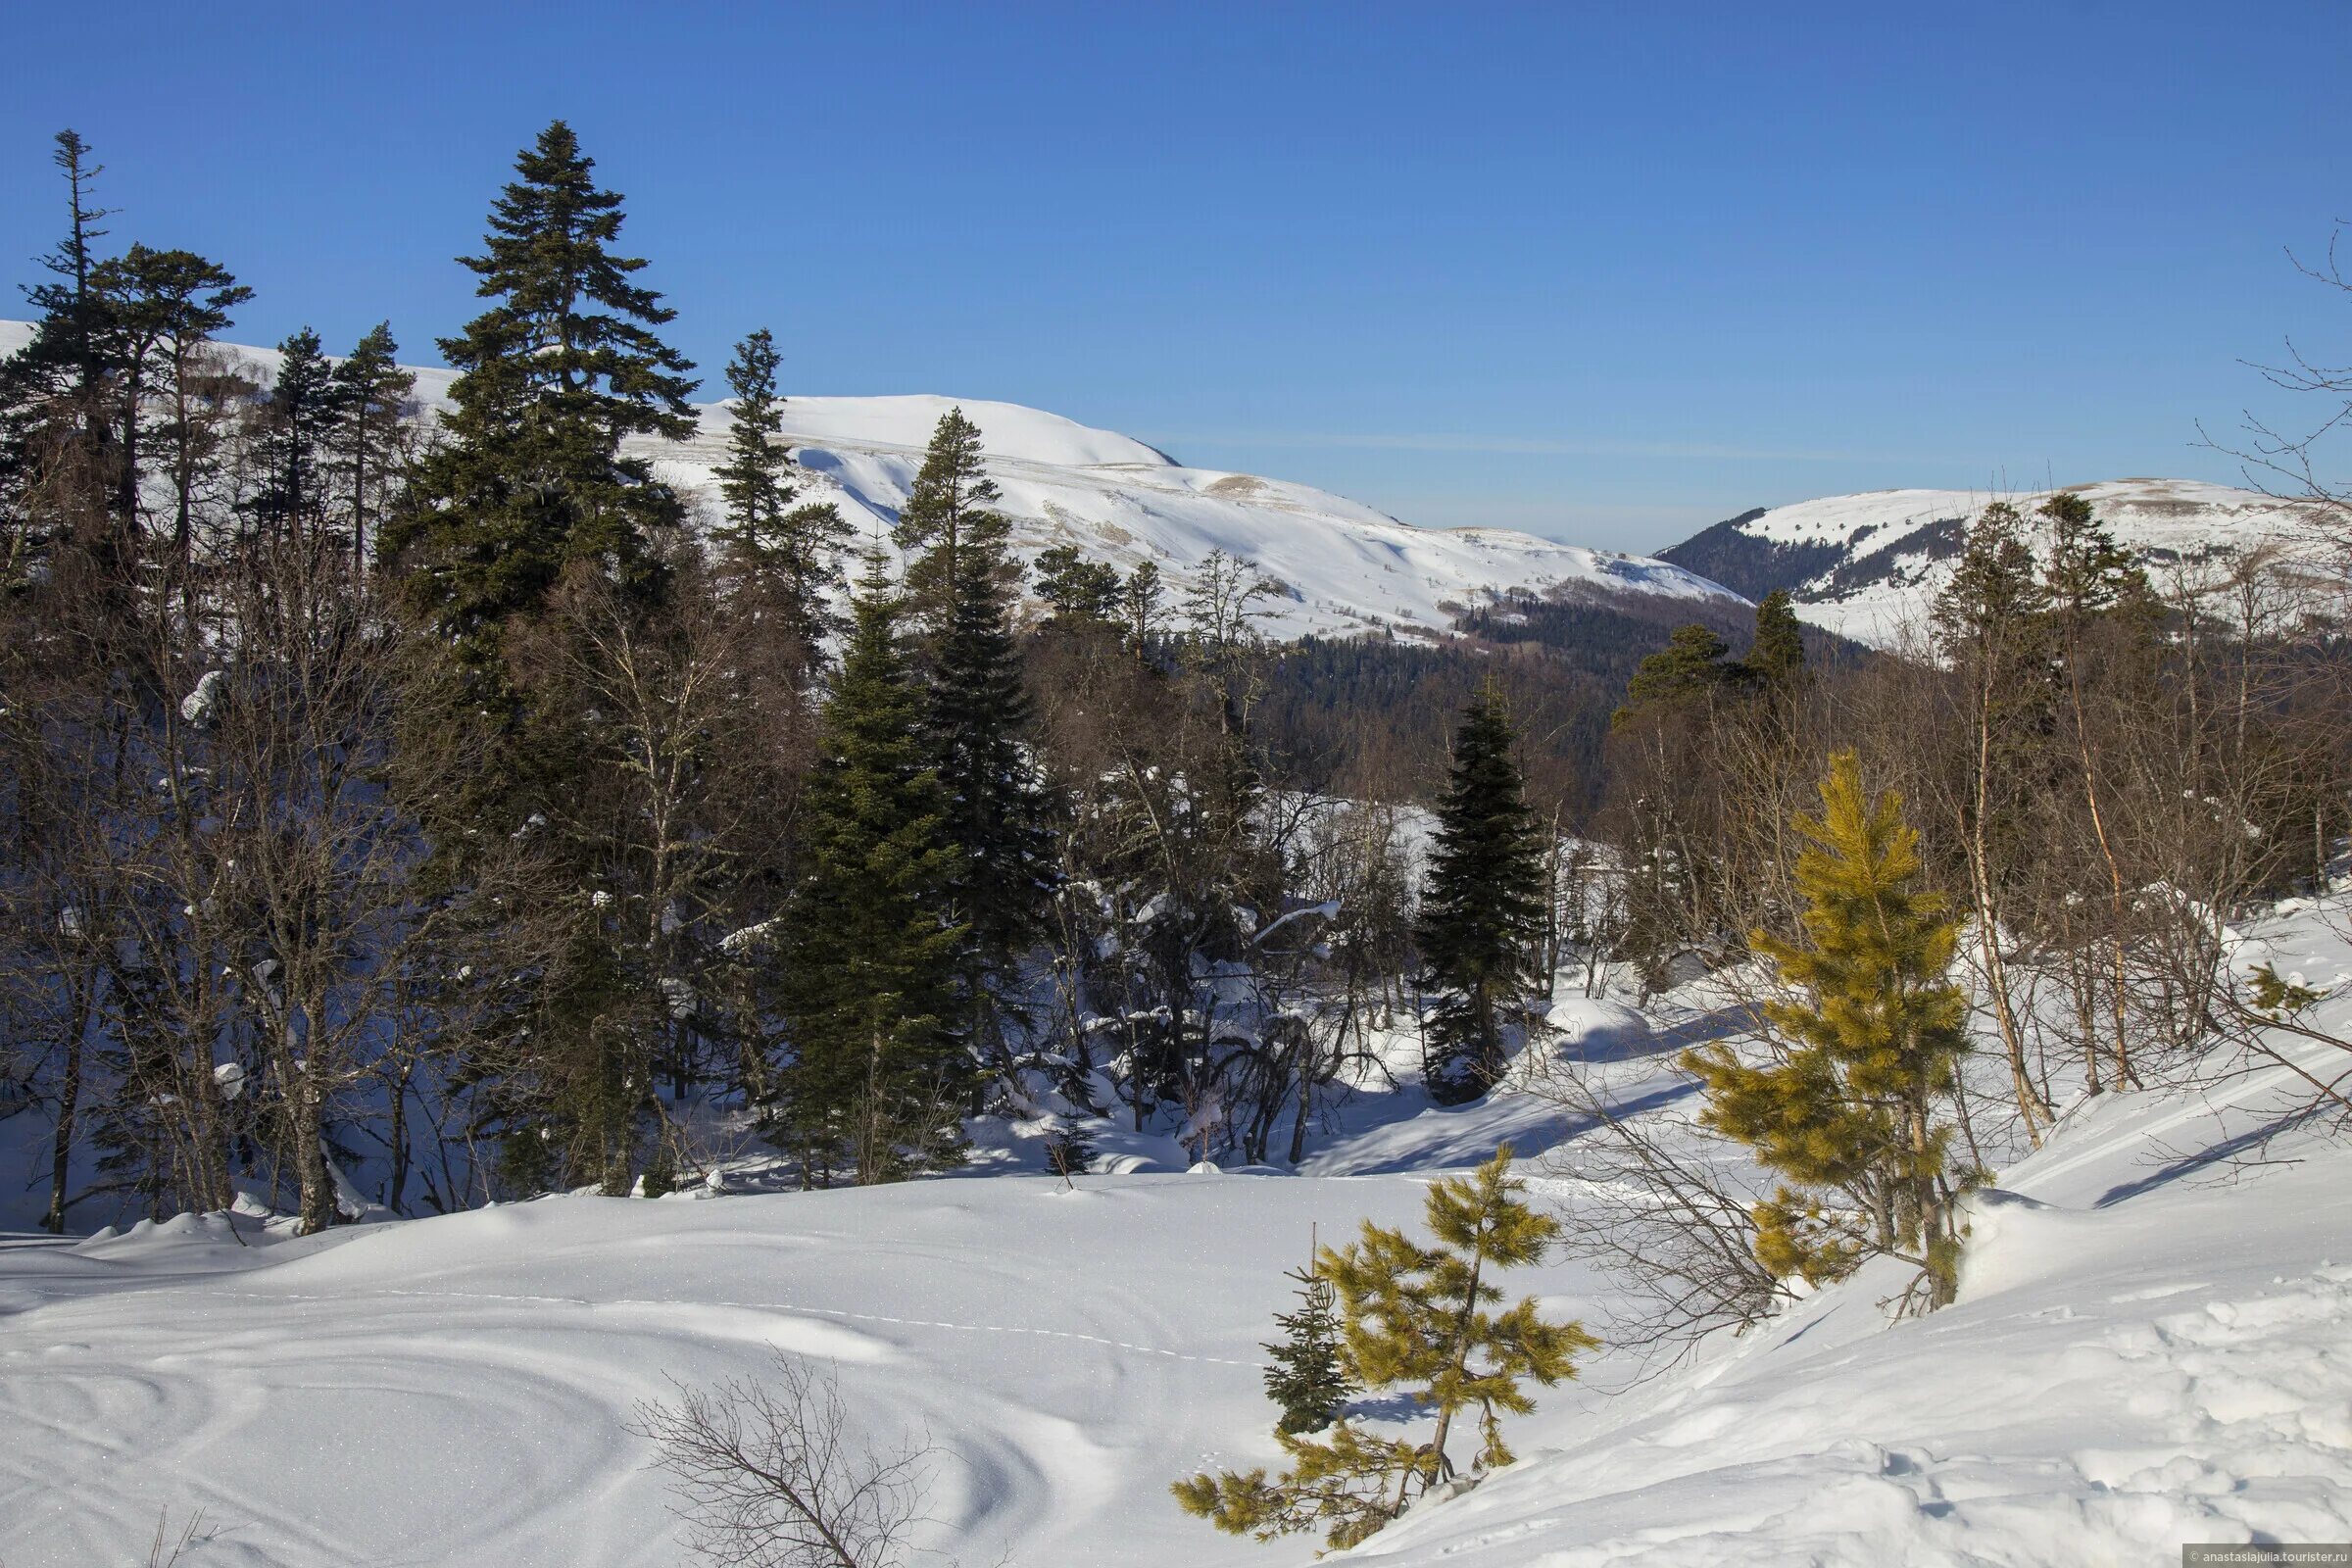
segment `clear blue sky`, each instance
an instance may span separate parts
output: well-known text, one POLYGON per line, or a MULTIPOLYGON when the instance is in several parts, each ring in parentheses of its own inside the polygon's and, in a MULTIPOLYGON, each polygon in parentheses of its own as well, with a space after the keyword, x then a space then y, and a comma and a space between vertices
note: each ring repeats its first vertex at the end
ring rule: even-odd
POLYGON ((2340 300, 2293 274, 2281 248, 2319 249, 2352 203, 2352 4, 1695 6, 874 5, 560 4, 11 7, 12 86, 0 109, 0 277, 25 282, 60 225, 48 135, 72 124, 100 152, 116 238, 203 250, 259 289, 232 336, 268 342, 308 321, 339 347, 386 316, 413 361, 472 313, 466 251, 515 152, 552 117, 567 118, 630 208, 627 238, 681 315, 673 333, 709 379, 742 331, 768 323, 786 343, 788 391, 927 391, 1026 402, 1154 441, 1187 462, 1306 480, 1434 525, 1494 522, 1613 548, 1655 548, 1741 508, 1885 485, 2033 485, 2141 473, 2235 478, 2234 465, 2194 448, 2196 419, 2228 425, 2261 387, 2237 361, 2274 355, 2288 331, 2326 352, 2352 322, 2340 300))

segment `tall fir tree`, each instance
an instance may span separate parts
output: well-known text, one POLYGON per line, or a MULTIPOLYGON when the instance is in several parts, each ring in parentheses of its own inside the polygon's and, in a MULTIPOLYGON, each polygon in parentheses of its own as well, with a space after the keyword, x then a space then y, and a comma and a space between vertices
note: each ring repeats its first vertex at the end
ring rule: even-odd
POLYGON ((1543 927, 1544 875, 1543 839, 1539 820, 1525 803, 1522 775, 1513 755, 1515 736, 1498 692, 1489 686, 1472 701, 1457 732, 1447 786, 1438 808, 1438 828, 1417 934, 1428 985, 1442 994, 1428 1027, 1426 1075, 1432 1094, 1443 1102, 1459 1102, 1485 1093, 1504 1069, 1504 1009, 1526 979, 1530 952, 1543 927))
MULTIPOLYGON (((2011 897, 2028 874, 2030 824, 2038 813, 2042 793, 2052 783, 2049 746, 2054 716, 2044 591, 2017 511, 2007 502, 1994 502, 1972 524, 1953 574, 1935 602, 1931 617, 1938 650, 1957 682, 1969 745, 1957 826, 1976 917, 1971 922, 1979 964, 2011 1068, 2013 1091, 2029 1140, 2038 1147, 2041 1123, 2051 1114, 2028 1067, 2026 1029, 2011 996, 2003 938, 2011 897)), ((2097 1085, 2096 1056, 2091 1059, 2093 1088, 2097 1085)))
POLYGON ((946 799, 946 834, 959 852, 951 908, 964 931, 962 991, 972 1044, 993 1058, 1003 1055, 1002 988, 1037 930, 1049 858, 1042 785, 1020 737, 1031 716, 1018 647, 1010 633, 1008 598, 996 571, 975 568, 957 582, 953 613, 937 649, 926 703, 925 726, 946 799))
POLYGON ((1754 642, 1740 664, 1745 678, 1769 694, 1787 694, 1802 683, 1805 671, 1805 652, 1789 590, 1774 589, 1757 605, 1754 642))
POLYGON ((1034 934, 1043 908, 1042 885, 1047 858, 1042 789, 1020 739, 1031 715, 1010 617, 1018 569, 1006 559, 1007 519, 988 508, 999 494, 981 466, 981 431, 956 408, 940 419, 896 532, 901 549, 914 551, 905 571, 909 613, 923 636, 926 731, 946 800, 946 834, 959 853, 950 907, 964 934, 960 956, 960 1032, 992 1061, 1005 1059, 1003 983, 1034 934))
POLYGON ((568 887, 557 958, 535 977, 527 1059, 519 1071, 489 1069, 483 1090, 514 1174, 530 1185, 595 1180, 609 1196, 630 1192, 653 1101, 653 1054, 665 1004, 608 888, 629 885, 628 847, 599 827, 596 770, 608 720, 579 675, 597 658, 556 614, 554 597, 568 572, 581 575, 624 618, 654 614, 664 603, 663 542, 685 516, 679 498, 621 444, 628 436, 691 434, 689 364, 656 334, 675 314, 633 278, 648 264, 613 252, 624 219, 619 194, 598 187, 574 134, 559 120, 516 158, 516 175, 493 205, 482 256, 461 259, 492 306, 440 347, 457 375, 440 445, 422 464, 379 544, 411 609, 445 640, 453 677, 429 683, 430 709, 403 716, 415 729, 478 732, 480 766, 436 782, 416 801, 449 878, 463 882, 469 847, 487 836, 529 838, 568 887))
POLYGON ((339 504, 351 530, 349 545, 355 568, 365 564, 399 490, 408 450, 405 442, 416 376, 397 363, 398 346, 386 320, 369 329, 333 370, 333 396, 339 421, 329 466, 339 504))
POLYGON ((1141 563, 1128 574, 1120 598, 1120 621, 1131 651, 1139 661, 1147 658, 1151 650, 1165 635, 1162 577, 1156 564, 1148 560, 1141 563))
POLYGON ((333 368, 323 354, 318 332, 306 326, 281 341, 279 369, 260 412, 263 425, 260 453, 263 476, 252 507, 260 526, 290 542, 315 541, 329 509, 326 474, 333 438, 341 417, 333 368))
POLYGON ((969 573, 1003 571, 1010 521, 992 508, 1002 491, 985 473, 981 432, 957 407, 939 419, 894 531, 894 543, 909 558, 905 578, 909 616, 929 644, 943 639, 956 612, 960 584, 969 573))
POLYGON ((2045 577, 2051 644, 2062 678, 2078 774, 2095 843, 2107 873, 2108 1018, 2113 1074, 2117 1087, 2136 1087, 2137 1075, 2132 1059, 2128 997, 2131 990, 2127 953, 2132 920, 2127 881, 2110 820, 2114 809, 2103 781, 2085 694, 2097 683, 2120 686, 2150 674, 2162 616, 2143 571, 2097 519, 2087 500, 2076 492, 2060 491, 2047 498, 2039 512, 2052 530, 2045 577))
POLYGON ((112 378, 115 514, 134 526, 141 514, 143 481, 157 468, 170 480, 172 558, 184 566, 192 552, 196 497, 220 451, 218 423, 205 416, 225 387, 205 350, 254 293, 222 266, 186 250, 156 250, 138 243, 92 269, 91 288, 102 297, 117 369, 112 378))
POLYGON ((621 195, 600 187, 571 128, 557 120, 516 159, 516 174, 494 205, 482 255, 459 260, 478 277, 477 295, 498 302, 439 347, 457 376, 441 447, 422 467, 409 506, 385 532, 386 551, 406 567, 412 600, 477 666, 493 662, 505 618, 538 612, 565 565, 583 562, 648 601, 660 590, 654 535, 683 521, 682 504, 644 458, 622 455, 622 439, 637 434, 682 439, 693 432, 691 365, 655 332, 676 314, 633 278, 647 262, 613 252, 624 220, 621 195))
POLYGON ((1116 569, 1104 563, 1088 560, 1074 546, 1062 545, 1042 552, 1037 560, 1036 593, 1049 609, 1048 624, 1067 629, 1114 624, 1118 617, 1123 585, 1116 569))
POLYGON ((2053 612, 2063 618, 2085 620, 2148 598, 2146 574, 2095 515, 2087 500, 2077 492, 2061 491, 2049 496, 2038 512, 2050 528, 2051 546, 2046 574, 2046 588, 2053 612))
POLYGON ((722 567, 752 613, 779 616, 785 635, 804 651, 805 665, 819 662, 826 640, 842 631, 843 622, 833 609, 833 595, 845 585, 840 560, 854 532, 832 503, 797 504, 793 458, 781 438, 783 398, 777 392, 776 372, 782 359, 770 332, 762 327, 739 343, 725 372, 732 393, 727 457, 715 471, 725 509, 718 530, 722 567))
POLYGON ((1751 1064, 1721 1044, 1685 1054, 1705 1089, 1704 1122, 1748 1145, 1785 1185, 1755 1209, 1757 1258, 1772 1275, 1819 1284, 1843 1278, 1871 1254, 1890 1254, 1914 1263, 1929 1307, 1948 1303, 1956 1282, 1960 1240, 1948 1126, 1937 1117, 1966 1051, 1965 999, 1947 978, 1958 929, 1940 895, 1923 888, 1917 832, 1904 822, 1896 794, 1866 795, 1855 753, 1837 753, 1821 785, 1822 813, 1796 822, 1808 843, 1792 869, 1804 902, 1802 942, 1787 942, 1759 930, 1750 939, 1792 994, 1763 1009, 1782 1046, 1772 1060, 1751 1064))
POLYGON ((863 1185, 954 1163, 960 1158, 959 1116, 972 1083, 973 1065, 951 1024, 963 930, 947 916, 961 858, 945 831, 949 807, 922 732, 922 698, 899 630, 900 604, 876 563, 861 580, 842 663, 824 711, 819 756, 804 798, 804 874, 787 908, 783 984, 792 1057, 782 1073, 784 1103, 774 1135, 814 1184, 845 1171, 863 1185))

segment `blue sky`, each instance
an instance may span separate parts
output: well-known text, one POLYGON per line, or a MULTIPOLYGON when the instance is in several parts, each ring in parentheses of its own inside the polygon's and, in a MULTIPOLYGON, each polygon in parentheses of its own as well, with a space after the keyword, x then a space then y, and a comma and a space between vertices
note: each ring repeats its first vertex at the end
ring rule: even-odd
POLYGON ((2198 419, 2226 428, 2264 389, 2240 360, 2273 357, 2288 332, 2324 356, 2352 323, 2339 298, 2293 273, 2284 247, 2317 253, 2352 203, 2340 150, 2352 143, 2352 5, 2332 4, 1847 6, 765 5, 174 6, 12 9, 13 90, 0 101, 0 279, 26 281, 60 226, 47 137, 70 123, 98 147, 116 239, 192 247, 220 259, 260 291, 232 336, 270 342, 307 321, 339 346, 386 316, 413 361, 475 309, 459 267, 518 146, 562 115, 629 203, 628 239, 680 313, 673 338, 716 379, 730 342, 763 323, 785 340, 788 391, 924 391, 1029 403, 1153 441, 1185 461, 1322 484, 1428 524, 1500 523, 1610 548, 1654 549, 1742 508, 1888 485, 2023 486, 2144 473, 2235 479, 2235 465, 2196 447, 2198 419))

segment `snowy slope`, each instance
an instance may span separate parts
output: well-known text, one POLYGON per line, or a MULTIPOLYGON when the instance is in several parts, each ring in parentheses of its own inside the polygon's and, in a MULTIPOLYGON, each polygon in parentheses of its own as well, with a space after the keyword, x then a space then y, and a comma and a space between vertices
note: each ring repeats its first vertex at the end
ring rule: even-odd
MULTIPOLYGON (((1920 618, 1949 576, 1967 525, 1994 499, 2007 499, 2030 520, 2050 492, 2001 495, 1967 491, 1903 489, 1832 497, 1757 512, 1721 523, 1663 553, 1694 570, 1717 573, 1754 598, 1774 587, 1789 587, 1803 618, 1861 641, 1886 646, 1920 618)), ((2068 487, 2087 499, 2097 516, 2153 570, 2174 563, 2210 561, 2271 541, 2303 544, 2315 525, 2306 508, 2257 492, 2191 480, 2136 478, 2068 487)))
MULTIPOLYGON (((1348 634, 1390 628, 1408 635, 1444 632, 1459 609, 1503 589, 1629 592, 1738 605, 1738 596, 1692 572, 1650 559, 1588 549, 1502 530, 1418 528, 1358 503, 1311 487, 1251 475, 1182 466, 1141 441, 1018 405, 929 396, 856 398, 792 397, 784 407, 786 437, 809 474, 804 499, 833 499, 869 538, 885 537, 908 490, 934 424, 957 405, 981 429, 990 474, 1004 491, 1001 507, 1014 521, 1014 547, 1026 558, 1064 543, 1127 570, 1147 560, 1156 563, 1178 598, 1212 549, 1251 561, 1285 589, 1262 623, 1270 635, 1348 634)), ((723 404, 701 409, 701 432, 685 443, 636 442, 669 479, 710 509, 717 502, 710 466, 723 456, 727 417, 723 404)), ((449 371, 419 370, 418 394, 429 407, 447 395, 449 371)), ((25 323, 0 322, 0 353, 14 352, 30 329, 25 323)), ((275 351, 236 348, 266 376, 275 370, 275 351)))
MULTIPOLYGON (((2352 1161, 2341 1141, 2294 1140, 2252 1156, 2281 1163, 2236 1169, 2219 1147, 2260 1123, 2260 1090, 2231 1108, 2167 1097, 2114 1097, 2003 1177, 2003 1193, 1979 1197, 1959 1302, 1930 1319, 1883 1329, 1872 1304, 1901 1281, 1871 1270, 1660 1389, 1592 1409, 1586 1431, 1546 1422, 1564 1440, 1455 1502, 1409 1517, 1362 1550, 1364 1558, 1419 1568, 1705 1568, 1728 1561, 1767 1568, 1877 1568, 1877 1564, 2129 1566, 2175 1561, 2183 1542, 2352 1540, 2352 1161)), ((2274 1109, 2289 1103, 2283 1070, 2265 1080, 2274 1109)))
MULTIPOLYGON (((930 1541, 966 1562, 1304 1567, 1315 1543, 1232 1541, 1178 1513, 1165 1488, 1180 1473, 1274 1458, 1254 1362, 1309 1231, 1416 1220, 1422 1181, 1513 1136, 1526 1151, 1578 1130, 1522 1096, 1447 1111, 1403 1092, 1366 1097, 1299 1177, 1217 1173, 979 1177, 810 1194, 648 1201, 568 1197, 294 1241, 192 1218, 71 1246, 0 1244, 0 1428, 24 1436, 0 1449, 0 1556, 11 1568, 141 1561, 159 1510, 206 1521, 184 1567, 346 1564, 671 1565, 683 1560, 645 1444, 626 1430, 632 1401, 760 1368, 771 1347, 836 1365, 861 1434, 886 1444, 920 1428, 939 1446, 930 1541)), ((1607 1351, 1511 1430, 1522 1460, 1463 1496, 1423 1505, 1347 1558, 1424 1568, 2142 1564, 2175 1560, 2181 1541, 2352 1540, 2352 1153, 2341 1136, 2283 1123, 2293 1087, 2279 1069, 2094 1102, 1981 1199, 1958 1304, 1889 1329, 1877 1305, 1898 1282, 1872 1271, 1659 1378, 1607 1351)), ((1627 1103, 1662 1087, 1673 1040, 1622 1005, 1566 1002, 1567 1054, 1627 1103)), ((2251 932, 2283 966, 2341 987, 2352 950, 2306 908, 2251 932)), ((1520 1275, 1553 1314, 1605 1319, 1605 1286, 1572 1263, 1520 1275)), ((2352 1029, 2340 990, 2314 1021, 2352 1029)))

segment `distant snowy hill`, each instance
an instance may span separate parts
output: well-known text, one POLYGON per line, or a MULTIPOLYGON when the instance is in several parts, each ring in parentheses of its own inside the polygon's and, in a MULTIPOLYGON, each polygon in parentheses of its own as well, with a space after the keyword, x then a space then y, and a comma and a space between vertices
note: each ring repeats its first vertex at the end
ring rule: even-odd
MULTIPOLYGON (((1422 528, 1326 491, 1266 477, 1184 466, 1141 442, 1021 406, 961 399, 964 414, 978 424, 1018 550, 1026 557, 1064 543, 1127 570, 1149 559, 1181 585, 1213 550, 1249 559, 1286 590, 1266 622, 1275 635, 1348 634, 1389 628, 1406 634, 1446 630, 1456 612, 1507 588, 1636 594, 1737 604, 1737 596, 1694 573, 1654 560, 1598 551, 1501 530, 1422 528)), ((784 405, 785 432, 804 467, 863 530, 885 533, 908 492, 932 425, 958 401, 930 395, 869 398, 793 398, 784 405)), ((701 435, 687 444, 655 449, 668 476, 685 488, 710 494, 710 466, 723 455, 727 411, 717 405, 703 411, 701 435)))
MULTIPOLYGON (((933 425, 957 405, 976 423, 1023 558, 1065 543, 1125 569, 1153 560, 1179 596, 1212 549, 1249 559, 1285 590, 1264 622, 1271 635, 1351 634, 1390 629, 1408 636, 1446 632, 1455 613, 1509 589, 1711 601, 1718 608, 1739 608, 1739 596, 1690 570, 1650 559, 1593 550, 1503 530, 1423 528, 1320 489, 1259 476, 1184 466, 1145 443, 1037 410, 1005 403, 919 395, 853 398, 791 397, 784 406, 785 435, 809 476, 803 499, 833 499, 865 534, 884 538, 909 489, 933 425)), ((716 503, 710 467, 723 457, 728 416, 723 403, 702 408, 700 434, 684 443, 641 442, 664 476, 710 507, 716 503)), ((429 407, 446 397, 451 372, 422 368, 417 390, 429 407)), ((0 355, 16 351, 30 330, 26 323, 0 322, 0 355)), ((274 351, 235 348, 265 378, 275 370, 274 351)))
MULTIPOLYGON (((1833 497, 1749 513, 1728 519, 1661 553, 1661 557, 1757 600, 1778 587, 1789 589, 1804 619, 1859 641, 1884 646, 1897 639, 1905 624, 1920 619, 1951 572, 1969 523, 1997 496, 1985 492, 1904 489, 1833 497)), ((2083 496, 2101 520, 2152 569, 2173 563, 2210 561, 2271 541, 2299 542, 2310 532, 2307 508, 2257 492, 2191 480, 2133 478, 2066 487, 2083 496)), ((2006 496, 2030 521, 2050 491, 2006 496)))

